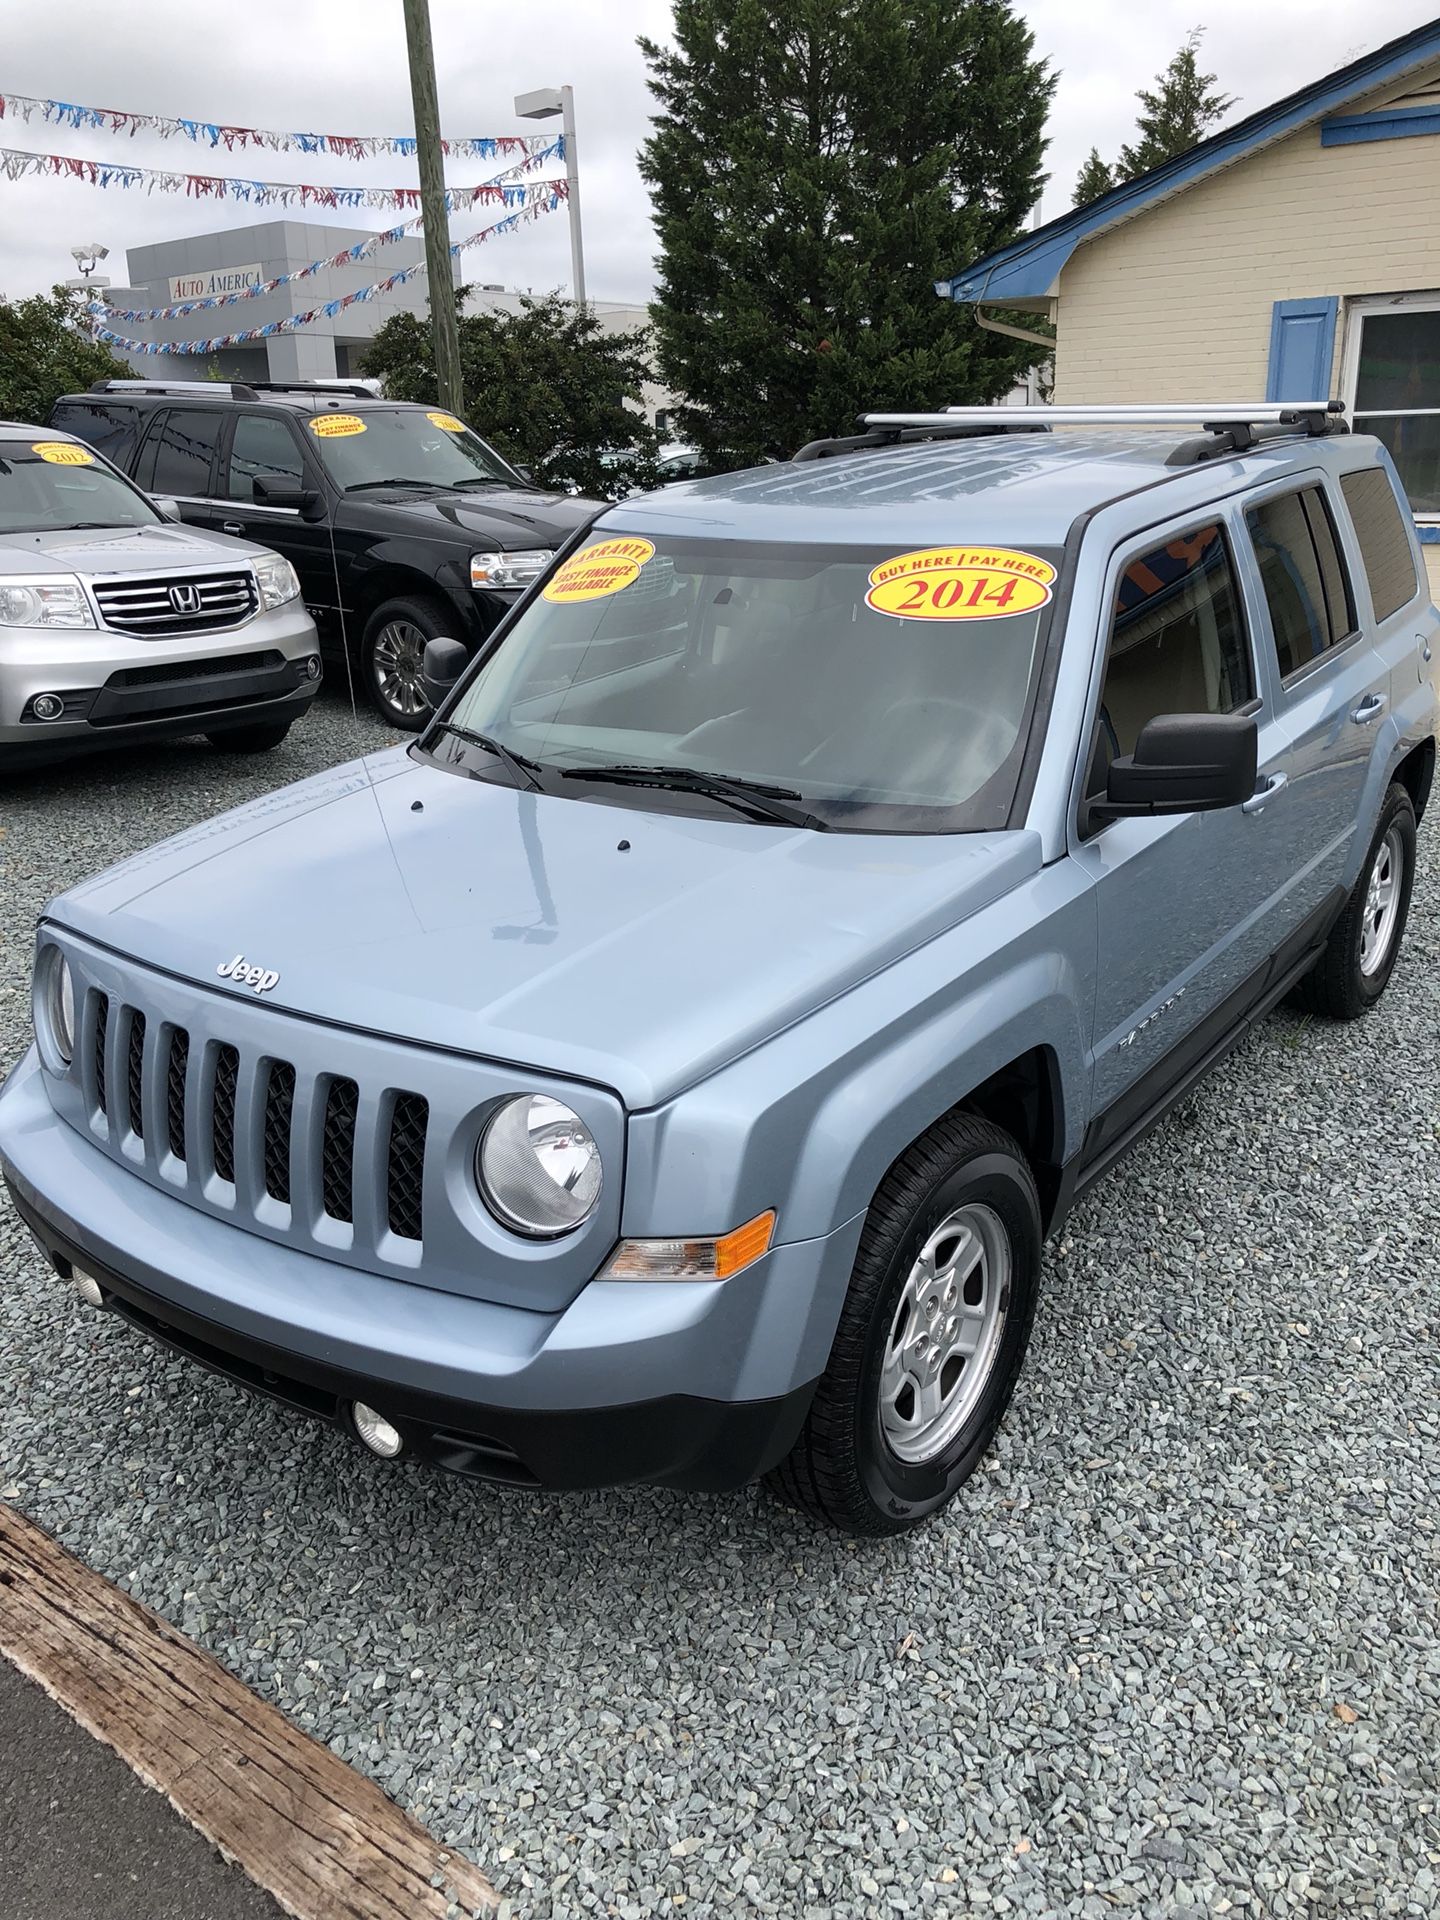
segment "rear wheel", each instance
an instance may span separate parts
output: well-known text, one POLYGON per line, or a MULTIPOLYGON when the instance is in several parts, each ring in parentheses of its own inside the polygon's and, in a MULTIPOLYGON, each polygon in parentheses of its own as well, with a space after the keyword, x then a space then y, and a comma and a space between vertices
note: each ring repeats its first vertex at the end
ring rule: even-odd
POLYGON ((1304 1009, 1338 1019, 1354 1020, 1368 1011, 1384 991, 1397 959, 1408 916, 1416 853, 1416 818, 1409 791, 1397 783, 1389 788, 1365 863, 1344 910, 1312 972, 1298 985, 1295 998, 1304 1009))
POLYGON ((270 751, 282 744, 289 732, 292 722, 286 721, 236 727, 226 730, 212 731, 204 737, 218 751, 245 754, 255 754, 270 751))
POLYGON ((940 1122, 892 1167, 871 1206, 829 1363, 796 1446, 771 1477, 781 1496, 850 1534, 890 1534, 906 1531, 945 1505, 982 1460, 1011 1396, 1033 1326, 1041 1255, 1040 1207, 1032 1174, 1015 1140, 987 1121, 959 1114, 940 1122))
POLYGON ((418 596, 405 596, 385 602, 373 613, 366 626, 362 649, 362 669, 374 706, 389 724, 403 731, 419 731, 432 711, 422 685, 423 653, 428 641, 452 631, 456 623, 437 602, 418 596))

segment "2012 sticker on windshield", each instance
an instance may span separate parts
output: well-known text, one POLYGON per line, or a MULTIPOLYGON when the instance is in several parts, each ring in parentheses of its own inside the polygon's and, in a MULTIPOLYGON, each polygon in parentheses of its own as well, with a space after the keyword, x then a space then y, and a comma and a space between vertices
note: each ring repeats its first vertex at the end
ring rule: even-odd
POLYGON ((362 434, 367 430, 364 420, 352 414, 340 413, 328 413, 310 417, 308 424, 312 434, 320 438, 347 437, 362 434))
POLYGON ((633 583, 655 552, 653 543, 641 537, 617 537, 589 545, 566 561, 544 587, 542 598, 563 605, 583 603, 616 594, 633 583))
POLYGON ((70 443, 42 442, 32 444, 31 451, 46 463, 70 466, 88 466, 94 464, 94 455, 86 448, 70 443))
POLYGON ((1057 570, 1045 560, 1023 551, 976 546, 914 550, 882 562, 870 571, 866 603, 878 613, 901 619, 954 621, 999 619, 1034 612, 1049 602, 1057 570))
POLYGON ((460 433, 465 431, 463 422, 450 413, 438 411, 429 411, 427 415, 428 420, 438 428, 450 433, 460 433))

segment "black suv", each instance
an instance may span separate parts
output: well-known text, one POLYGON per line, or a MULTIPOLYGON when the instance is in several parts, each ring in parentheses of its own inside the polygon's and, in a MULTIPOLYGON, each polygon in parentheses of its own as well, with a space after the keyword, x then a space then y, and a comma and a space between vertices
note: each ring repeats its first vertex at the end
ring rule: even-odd
POLYGON ((150 494, 175 499, 183 520, 264 544, 292 561, 325 652, 354 660, 379 712, 398 729, 417 730, 430 711, 419 677, 424 645, 439 634, 460 638, 473 652, 561 547, 603 503, 539 490, 458 419, 441 409, 378 399, 368 387, 110 380, 56 402, 49 424, 90 443, 150 494))

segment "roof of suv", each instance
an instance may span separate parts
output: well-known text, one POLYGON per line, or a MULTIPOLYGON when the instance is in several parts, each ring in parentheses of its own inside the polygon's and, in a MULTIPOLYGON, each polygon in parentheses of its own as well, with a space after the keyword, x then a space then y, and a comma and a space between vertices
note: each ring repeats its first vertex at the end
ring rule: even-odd
POLYGON ((428 411, 419 403, 385 399, 361 384, 322 386, 308 383, 179 381, 167 382, 159 378, 99 381, 87 391, 63 394, 56 403, 140 402, 149 405, 274 405, 310 415, 325 410, 357 412, 369 409, 428 411))
POLYGON ((1070 431, 1007 434, 981 438, 924 441, 822 459, 782 463, 670 486, 617 504, 605 517, 605 530, 623 524, 650 532, 672 528, 677 535, 869 544, 983 541, 1061 546, 1077 517, 1135 492, 1162 484, 1173 491, 1176 512, 1291 470, 1332 467, 1336 451, 1350 449, 1345 466, 1374 462, 1377 444, 1367 436, 1290 437, 1267 442, 1244 453, 1185 466, 1166 464, 1177 446, 1174 432, 1070 431))

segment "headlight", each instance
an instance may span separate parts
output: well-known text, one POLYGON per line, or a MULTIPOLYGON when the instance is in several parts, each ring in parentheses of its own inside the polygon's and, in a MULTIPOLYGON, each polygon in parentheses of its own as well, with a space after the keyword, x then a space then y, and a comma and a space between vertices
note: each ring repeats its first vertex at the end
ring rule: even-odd
POLYGON ((42 950, 37 971, 36 1025, 43 1051, 53 1052, 64 1067, 73 1060, 76 1020, 74 984, 70 966, 57 946, 48 945, 42 950))
POLYGON ((96 623, 79 578, 68 576, 38 579, 0 578, 0 625, 17 627, 92 628, 96 623))
POLYGON ((298 577, 291 563, 280 555, 267 555, 255 558, 254 568, 263 610, 270 610, 298 597, 300 592, 298 577))
POLYGON ((476 1152, 476 1175, 481 1194, 489 1208, 505 1225, 531 1237, 552 1237, 577 1228, 592 1214, 601 1192, 602 1170, 599 1148, 589 1129, 576 1113, 551 1097, 524 1094, 507 1102, 492 1116, 476 1152))
POLYGON ((551 549, 513 551, 508 553, 491 552, 472 555, 470 565, 470 580, 473 588, 519 589, 531 585, 550 564, 554 557, 551 549))

